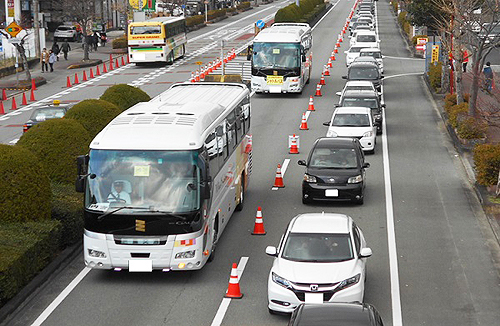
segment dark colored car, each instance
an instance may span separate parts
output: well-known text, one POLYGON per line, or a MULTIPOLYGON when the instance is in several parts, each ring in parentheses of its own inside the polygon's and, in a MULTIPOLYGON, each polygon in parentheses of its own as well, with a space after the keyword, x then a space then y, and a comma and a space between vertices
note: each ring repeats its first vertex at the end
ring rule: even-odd
POLYGON ((288 326, 331 326, 335 325, 350 326, 384 326, 383 321, 379 313, 373 305, 366 303, 331 303, 327 302, 322 304, 304 303, 298 306, 294 311, 291 316, 288 326))
POLYGON ((47 106, 41 107, 34 110, 30 118, 23 126, 23 132, 27 131, 33 126, 43 121, 60 118, 64 117, 64 116, 71 106, 72 105, 64 105, 54 104, 47 106))
POLYGON ((382 124, 383 120, 382 109, 386 107, 385 104, 382 104, 380 94, 374 91, 364 90, 348 90, 343 93, 339 101, 338 106, 343 107, 369 107, 372 111, 372 115, 374 123, 377 128, 377 134, 382 134, 382 124))
POLYGON ((307 162, 299 159, 298 164, 306 167, 305 173, 302 185, 302 203, 307 204, 314 200, 329 201, 350 200, 362 205, 364 200, 365 178, 365 169, 371 165, 365 162, 365 159, 361 145, 358 139, 354 138, 319 138, 315 142, 308 156, 307 162))
POLYGON ((381 91, 381 87, 383 76, 377 64, 375 64, 368 62, 352 62, 348 68, 348 72, 346 76, 342 76, 343 79, 347 79, 348 81, 355 80, 365 80, 373 82, 375 87, 379 91, 381 91))

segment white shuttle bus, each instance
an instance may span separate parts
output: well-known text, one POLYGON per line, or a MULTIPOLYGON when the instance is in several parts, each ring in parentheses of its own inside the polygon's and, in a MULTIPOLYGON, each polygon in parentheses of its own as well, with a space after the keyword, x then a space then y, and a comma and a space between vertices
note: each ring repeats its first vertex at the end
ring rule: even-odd
POLYGON ((158 270, 194 270, 202 268, 213 256, 217 241, 234 211, 242 208, 251 170, 250 113, 250 92, 244 84, 218 83, 177 84, 148 102, 139 103, 122 113, 109 123, 91 142, 89 154, 77 158, 78 174, 76 185, 77 191, 84 192, 84 252, 85 264, 90 268, 124 270, 143 272, 158 270))
POLYGON ((306 23, 275 23, 271 27, 263 29, 254 39, 253 43, 250 47, 247 59, 251 60, 251 86, 254 91, 258 93, 301 93, 306 83, 309 83, 312 66, 312 32, 310 26, 306 23))

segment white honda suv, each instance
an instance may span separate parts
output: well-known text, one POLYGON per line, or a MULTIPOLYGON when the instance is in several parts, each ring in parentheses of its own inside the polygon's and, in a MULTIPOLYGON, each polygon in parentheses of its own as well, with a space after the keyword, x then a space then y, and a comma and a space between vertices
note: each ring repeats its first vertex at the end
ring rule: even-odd
POLYGON ((363 301, 364 293, 365 271, 366 258, 372 256, 372 250, 366 246, 365 239, 360 229, 349 216, 343 214, 329 213, 308 213, 298 215, 291 220, 277 248, 272 246, 266 247, 266 254, 275 257, 268 279, 268 308, 270 313, 279 312, 291 313, 299 304, 306 302, 317 303, 330 302, 342 302, 363 301))

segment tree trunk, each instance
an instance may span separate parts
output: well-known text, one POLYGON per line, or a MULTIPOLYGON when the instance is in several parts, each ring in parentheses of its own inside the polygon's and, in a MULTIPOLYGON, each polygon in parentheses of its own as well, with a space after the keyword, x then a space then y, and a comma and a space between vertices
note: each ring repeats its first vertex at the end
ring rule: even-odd
POLYGON ((469 113, 468 111, 469 116, 471 116, 476 117, 477 113, 476 106, 477 106, 477 102, 479 87, 479 83, 481 71, 481 60, 474 60, 472 67, 473 78, 472 81, 470 92, 469 103, 469 113))
POLYGON ((446 60, 442 65, 442 69, 441 88, 441 92, 446 94, 448 93, 450 88, 450 84, 449 82, 450 78, 448 61, 446 58, 446 60))
POLYGON ((31 79, 31 75, 28 64, 27 59, 25 52, 25 50, 22 44, 17 44, 15 45, 21 59, 21 60, 26 77, 26 80, 30 81, 31 79))

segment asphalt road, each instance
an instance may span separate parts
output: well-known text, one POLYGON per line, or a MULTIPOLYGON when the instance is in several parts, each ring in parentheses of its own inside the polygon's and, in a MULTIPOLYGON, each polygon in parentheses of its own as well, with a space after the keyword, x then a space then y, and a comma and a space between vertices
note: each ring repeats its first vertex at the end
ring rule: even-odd
MULTIPOLYGON (((317 83, 353 2, 342 0, 313 30, 313 79, 301 95, 256 95, 252 96, 253 170, 243 211, 235 213, 220 240, 215 260, 197 272, 135 274, 91 270, 48 316, 42 325, 211 325, 218 310, 228 283, 231 264, 245 257, 249 257, 239 284, 245 296, 240 300, 231 300, 222 321, 222 325, 286 325, 289 317, 270 315, 267 310, 267 278, 272 261, 264 252, 266 245, 276 245, 289 220, 302 212, 336 212, 349 214, 363 230, 368 244, 374 253, 367 263, 368 275, 364 300, 375 305, 388 325, 497 325, 500 318, 499 246, 494 241, 478 202, 467 182, 458 156, 444 129, 438 113, 422 79, 424 61, 411 58, 401 37, 387 1, 378 1, 378 21, 382 52, 386 55, 384 88, 386 127, 384 135, 378 137, 376 153, 366 157, 371 166, 367 172, 368 181, 364 206, 341 203, 304 205, 300 201, 303 170, 296 161, 305 158, 314 140, 327 134, 322 122, 329 120, 338 97, 334 94, 344 86, 346 41, 342 45, 321 98, 315 98, 315 110, 308 119, 309 131, 299 131, 300 120, 317 83), (257 206, 262 206, 267 235, 258 237, 251 235, 257 206), (271 191, 277 164, 290 159, 284 178, 285 188, 271 191), (300 155, 289 155, 286 147, 288 136, 294 133, 300 136, 300 155)), ((209 47, 221 37, 233 37, 232 47, 244 46, 250 32, 243 28, 274 12, 282 2, 274 2, 189 34, 189 55, 172 66, 161 68, 128 66, 104 79, 62 95, 60 99, 73 101, 98 97, 110 84, 134 82, 153 97, 173 82, 187 80, 197 61, 213 60, 221 50, 209 47)), ((35 293, 5 325, 31 325, 84 268, 82 255, 78 255, 71 264, 35 293)), ((63 90, 65 79, 61 79, 43 90, 45 98, 63 90)), ((28 112, 23 112, 8 123, 20 123, 28 112)), ((17 135, 5 135, 2 127, 0 136, 3 142, 17 135)))

